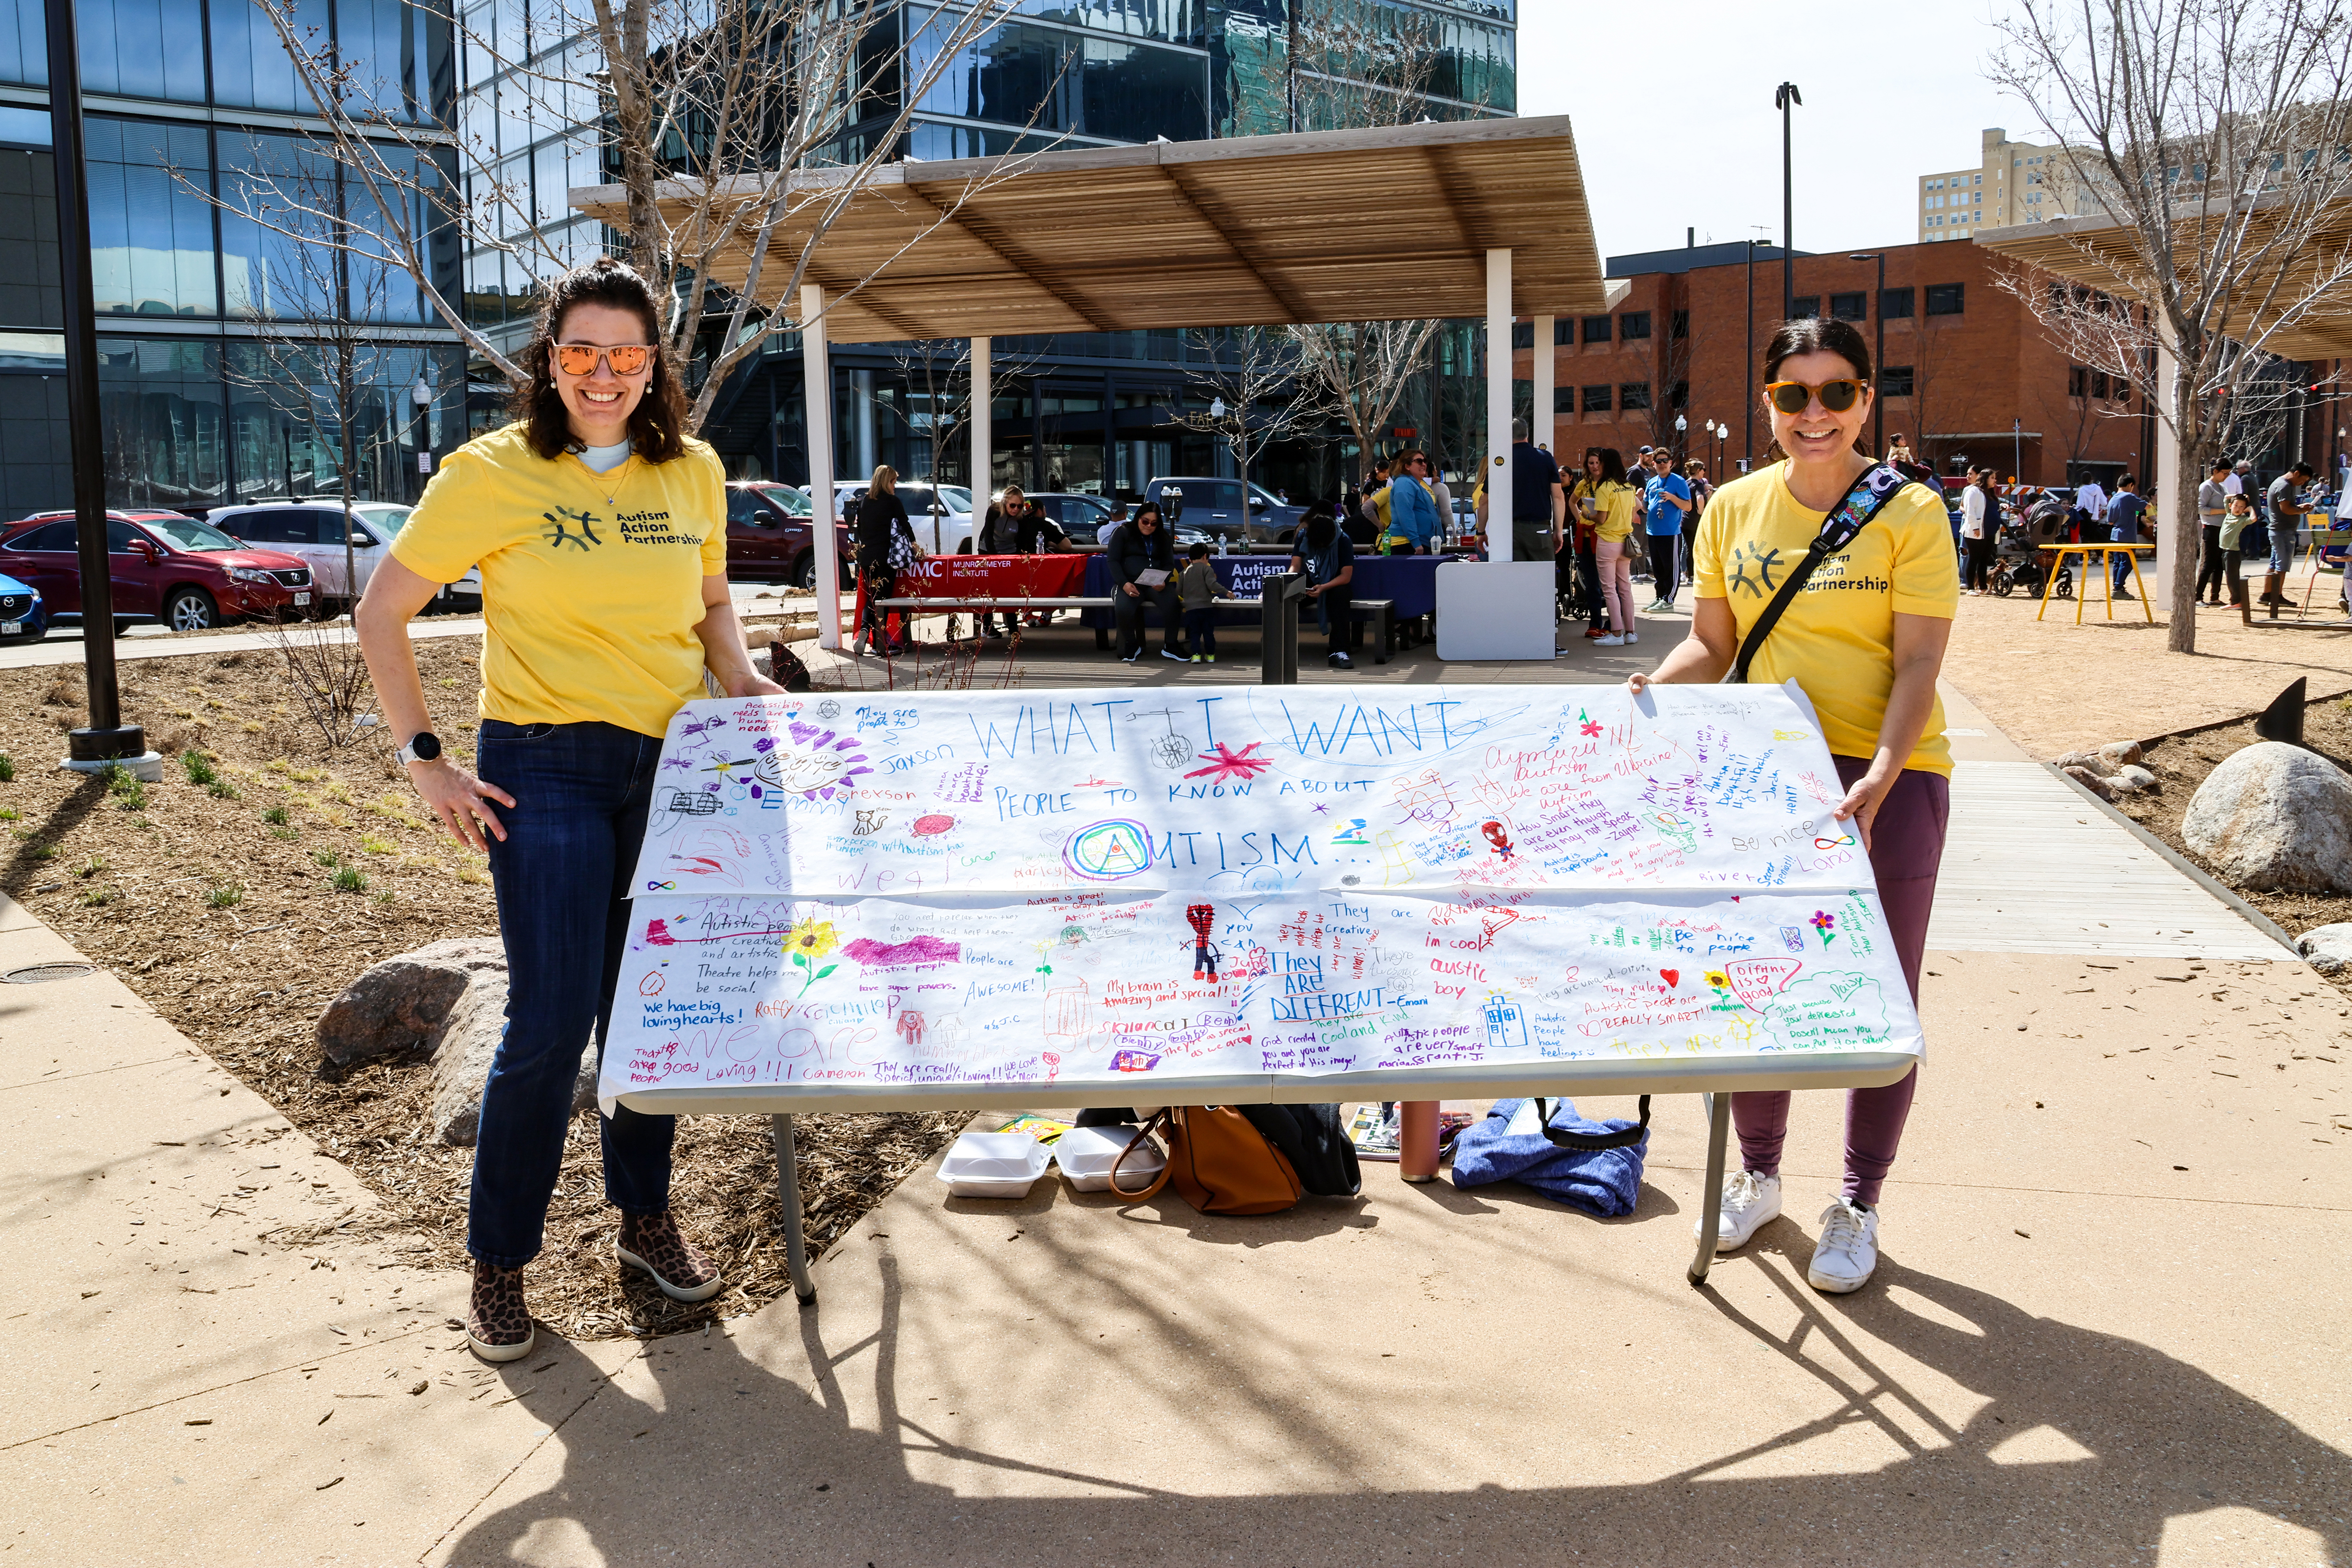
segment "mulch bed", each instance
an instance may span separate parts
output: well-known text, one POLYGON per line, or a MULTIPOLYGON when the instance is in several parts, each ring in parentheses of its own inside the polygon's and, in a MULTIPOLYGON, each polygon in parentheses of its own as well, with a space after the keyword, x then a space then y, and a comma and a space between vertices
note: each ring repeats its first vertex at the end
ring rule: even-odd
MULTIPOLYGON (((15 776, 0 784, 0 886, 133 991, 369 1184, 383 1205, 352 1217, 348 1230, 408 1234, 417 1260, 460 1268, 472 1152, 426 1142, 431 1074, 422 1060, 373 1063, 339 1077, 321 1074, 312 1030, 328 1004, 369 963, 445 937, 493 934, 498 929, 486 863, 428 823, 381 728, 333 748, 308 721, 275 649, 124 661, 119 668, 123 710, 167 756, 163 784, 110 783, 57 770, 68 731, 87 722, 79 667, 0 670, 0 744, 15 776)), ((530 1272, 534 1315, 577 1340, 664 1333, 747 1312, 789 1293, 765 1119, 680 1119, 676 1157, 676 1212, 725 1268, 731 1287, 708 1303, 680 1307, 614 1264, 611 1245, 618 1215, 604 1204, 594 1115, 574 1118, 550 1218, 547 1248, 530 1272)), ((805 1116, 798 1121, 801 1191, 814 1258, 965 1125, 966 1112, 805 1116)), ((436 730, 469 764, 480 642, 457 637, 417 643, 418 662, 436 730)))
MULTIPOLYGON (((2164 786, 2160 795, 2120 797, 2117 808, 2295 937, 2320 924, 2352 921, 2352 896, 2253 889, 2237 884, 2221 869, 2190 848, 2181 834, 2181 823, 2195 792, 2215 767, 2237 751, 2258 741, 2252 716, 2225 727, 2163 738, 2146 750, 2142 763, 2157 774, 2164 786)), ((2305 745, 2341 766, 2352 766, 2352 696, 2310 702, 2305 716, 2305 745)), ((2336 978, 2338 987, 2352 993, 2352 973, 2336 978)))

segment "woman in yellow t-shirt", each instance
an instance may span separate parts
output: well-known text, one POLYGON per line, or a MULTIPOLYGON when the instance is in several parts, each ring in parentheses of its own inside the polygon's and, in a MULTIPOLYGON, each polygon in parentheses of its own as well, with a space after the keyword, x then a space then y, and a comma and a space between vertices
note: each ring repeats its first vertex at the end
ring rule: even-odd
MULTIPOLYGON (((549 289, 511 404, 515 423, 468 443, 446 459, 368 584, 354 621, 381 706, 417 792, 457 839, 488 856, 509 975, 508 1022, 484 1089, 468 1216, 474 1279, 466 1331, 476 1354, 497 1363, 528 1354, 535 1338, 520 1273, 538 1250, 590 1037, 602 1054, 630 907, 624 898, 646 827, 663 733, 680 705, 702 694, 706 668, 732 697, 781 691, 751 668, 727 584, 724 473, 711 448, 688 436, 680 382, 659 345, 659 305, 645 281, 626 265, 603 258, 568 272, 549 289), (433 735, 406 624, 438 590, 479 563, 486 624, 476 776, 433 735)), ((621 1211, 616 1253, 676 1300, 708 1300, 724 1282, 668 1212, 673 1119, 620 1109, 601 1125, 607 1198, 621 1211)))
POLYGON ((1615 447, 1595 447, 1588 457, 1589 474, 1597 457, 1599 473, 1591 479, 1587 514, 1594 529, 1594 556, 1603 603, 1610 619, 1611 631, 1597 639, 1598 646, 1612 647, 1638 643, 1638 630, 1633 610, 1633 552, 1642 547, 1632 542, 1639 508, 1639 492, 1630 484, 1621 454, 1615 447))
MULTIPOLYGON (((1889 931, 1915 1001, 1948 816, 1950 759, 1936 684, 1958 597, 1946 510, 1932 491, 1916 484, 1897 492, 1841 552, 1824 560, 1761 645, 1748 677, 1757 683, 1796 680, 1814 706, 1846 794, 1833 814, 1857 835, 1872 863, 1889 931)), ((1713 682, 1731 668, 1742 640, 1828 518, 1872 466, 1856 447, 1873 408, 1871 353, 1860 331, 1844 321, 1811 319, 1786 322, 1773 337, 1764 360, 1765 404, 1781 461, 1717 489, 1700 526, 1693 630, 1649 678, 1631 678, 1636 693, 1649 680, 1713 682)), ((1817 1289, 1838 1293, 1860 1288, 1876 1266, 1879 1189, 1893 1163, 1916 1083, 1916 1068, 1895 1085, 1849 1093, 1843 1188, 1823 1215, 1808 1276, 1817 1289)), ((1780 1161, 1790 1097, 1785 1093, 1737 1093, 1732 1103, 1745 1167, 1726 1182, 1717 1250, 1733 1250, 1780 1211, 1780 1161)))

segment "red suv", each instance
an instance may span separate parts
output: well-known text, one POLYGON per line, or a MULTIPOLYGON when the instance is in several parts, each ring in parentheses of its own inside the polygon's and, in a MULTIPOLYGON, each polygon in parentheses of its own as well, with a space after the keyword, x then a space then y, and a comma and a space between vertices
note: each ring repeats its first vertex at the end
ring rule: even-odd
MULTIPOLYGON (((304 561, 281 552, 251 548, 198 520, 166 511, 109 511, 108 539, 115 632, 131 623, 160 620, 175 630, 205 629, 237 617, 307 614, 313 601, 311 573, 304 561)), ((36 586, 58 618, 79 621, 81 608, 79 561, 74 514, 57 511, 36 514, 0 534, 0 572, 36 586)))
MULTIPOLYGON (((814 588, 815 577, 812 504, 804 491, 786 484, 761 481, 730 481, 727 487, 728 575, 731 581, 782 582, 803 588, 814 588)), ((846 523, 835 521, 843 583, 855 582, 855 544, 846 523)))

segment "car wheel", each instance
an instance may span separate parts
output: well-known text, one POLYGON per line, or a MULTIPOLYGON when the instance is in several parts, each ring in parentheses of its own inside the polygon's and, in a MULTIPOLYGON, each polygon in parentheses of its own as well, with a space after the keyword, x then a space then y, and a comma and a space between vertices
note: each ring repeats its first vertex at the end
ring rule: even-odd
POLYGON ((192 631, 214 628, 220 624, 219 613, 214 598, 199 587, 183 587, 173 591, 163 605, 163 622, 174 631, 192 631))
POLYGON ((804 590, 814 591, 816 581, 816 567, 814 551, 803 553, 792 570, 790 580, 793 585, 804 590))

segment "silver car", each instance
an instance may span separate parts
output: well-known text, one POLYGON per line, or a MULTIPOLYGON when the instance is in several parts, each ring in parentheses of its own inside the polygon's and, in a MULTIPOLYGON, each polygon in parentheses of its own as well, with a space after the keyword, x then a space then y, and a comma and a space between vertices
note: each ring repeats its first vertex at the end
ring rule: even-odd
MULTIPOLYGON (((247 543, 280 550, 304 560, 310 567, 322 599, 349 599, 363 592, 377 564, 389 557, 391 543, 414 510, 398 502, 355 502, 350 530, 350 564, 357 578, 356 590, 347 581, 342 505, 339 500, 313 500, 269 501, 213 510, 206 519, 212 525, 247 543)), ((478 568, 470 568, 460 580, 443 586, 429 609, 478 611, 482 592, 478 568)))

